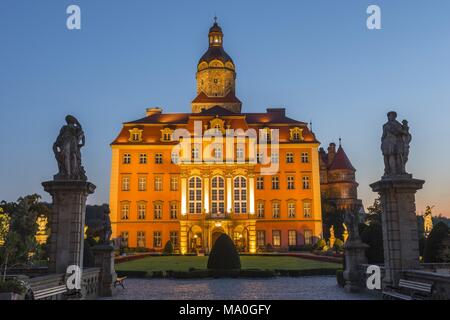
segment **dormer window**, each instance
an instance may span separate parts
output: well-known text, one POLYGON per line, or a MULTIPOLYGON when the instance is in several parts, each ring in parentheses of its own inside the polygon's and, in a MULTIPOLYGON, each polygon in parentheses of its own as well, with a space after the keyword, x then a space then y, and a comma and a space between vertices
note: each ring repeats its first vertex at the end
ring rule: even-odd
POLYGON ((132 142, 142 142, 142 134, 143 130, 142 129, 134 128, 130 130, 129 129, 130 135, 129 141, 132 142))
POLYGON ((298 127, 297 127, 290 129, 290 140, 294 142, 299 142, 303 140, 303 129, 298 127))
POLYGON ((168 142, 172 141, 173 130, 169 128, 165 128, 161 130, 161 141, 164 142, 168 142))
POLYGON ((271 140, 271 129, 267 127, 266 127, 262 129, 261 128, 259 132, 260 138, 263 142, 267 142, 271 140))

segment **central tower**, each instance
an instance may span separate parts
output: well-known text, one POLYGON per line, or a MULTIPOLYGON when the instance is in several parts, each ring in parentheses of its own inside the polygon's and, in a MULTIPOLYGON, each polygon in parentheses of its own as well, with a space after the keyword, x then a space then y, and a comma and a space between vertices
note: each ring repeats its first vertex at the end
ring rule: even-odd
POLYGON ((215 106, 219 106, 235 113, 240 113, 242 104, 240 100, 235 95, 235 81, 236 77, 235 66, 233 61, 223 48, 223 33, 221 28, 217 22, 217 17, 213 25, 210 29, 208 37, 209 43, 209 48, 199 61, 197 67, 197 72, 196 76, 197 84, 197 96, 192 102, 192 113, 199 113, 215 106))

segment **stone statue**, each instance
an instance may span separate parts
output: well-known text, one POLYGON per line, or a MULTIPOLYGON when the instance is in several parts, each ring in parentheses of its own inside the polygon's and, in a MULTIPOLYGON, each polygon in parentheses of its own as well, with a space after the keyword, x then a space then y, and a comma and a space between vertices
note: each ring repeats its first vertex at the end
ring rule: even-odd
POLYGON ((58 136, 53 146, 53 150, 58 164, 59 171, 57 175, 54 176, 55 180, 76 180, 87 181, 84 168, 81 164, 81 154, 80 150, 85 144, 85 138, 84 133, 80 124, 76 118, 68 114, 65 119, 67 124, 62 127, 58 136))
POLYGON ((432 214, 432 210, 434 207, 435 206, 429 207, 431 206, 427 206, 423 217, 424 223, 424 233, 427 238, 433 228, 432 214))
POLYGON ((383 125, 383 134, 381 140, 381 149, 384 157, 385 169, 385 177, 407 174, 405 169, 409 154, 409 147, 412 137, 409 131, 408 121, 404 120, 402 124, 396 120, 397 116, 396 112, 392 111, 387 114, 388 119, 387 123, 383 125))
POLYGON ((349 231, 349 240, 358 240, 360 239, 359 232, 359 221, 358 212, 356 211, 346 211, 344 219, 344 222, 347 227, 349 231))
POLYGON ((110 217, 110 211, 109 206, 105 205, 104 206, 104 210, 102 218, 102 222, 101 229, 99 234, 100 238, 99 242, 101 243, 99 244, 110 244, 111 242, 111 237, 112 233, 110 217))

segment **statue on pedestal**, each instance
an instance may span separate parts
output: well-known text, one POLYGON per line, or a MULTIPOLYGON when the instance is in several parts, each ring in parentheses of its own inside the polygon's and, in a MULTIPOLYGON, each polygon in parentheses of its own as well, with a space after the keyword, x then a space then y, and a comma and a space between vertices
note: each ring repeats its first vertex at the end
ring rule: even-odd
POLYGON ((100 236, 99 244, 111 244, 111 237, 112 233, 110 217, 110 211, 109 206, 105 205, 104 206, 104 210, 102 218, 102 224, 99 236, 100 236))
POLYGON ((409 131, 408 122, 404 119, 402 123, 396 120, 397 116, 396 112, 392 111, 387 114, 388 120, 383 126, 383 132, 381 140, 381 149, 384 157, 385 171, 384 177, 403 175, 406 175, 406 164, 408 160, 410 144, 412 137, 409 131))
POLYGON ((431 232, 433 228, 432 214, 432 210, 434 207, 435 206, 429 207, 431 206, 427 206, 423 217, 424 223, 424 231, 425 237, 429 237, 428 236, 431 232))
POLYGON ((345 231, 349 230, 349 240, 358 240, 360 239, 359 230, 359 222, 358 211, 349 210, 345 212, 344 223, 346 226, 345 231))
POLYGON ((334 225, 331 226, 329 232, 330 230, 329 246, 331 249, 335 246, 334 245, 336 238, 335 239, 334 225))
POLYGON ((87 181, 87 179, 84 168, 81 164, 81 154, 80 150, 85 144, 85 138, 84 133, 80 124, 76 118, 68 114, 65 119, 67 124, 62 127, 58 136, 53 146, 53 150, 58 164, 59 173, 54 176, 55 180, 74 180, 87 181))

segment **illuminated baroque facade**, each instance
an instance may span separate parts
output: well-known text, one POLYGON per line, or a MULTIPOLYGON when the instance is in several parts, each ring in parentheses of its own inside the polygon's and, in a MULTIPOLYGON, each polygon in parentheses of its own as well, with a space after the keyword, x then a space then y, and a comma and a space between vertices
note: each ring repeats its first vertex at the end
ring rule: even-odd
POLYGON ((160 251, 169 239, 182 254, 201 251, 208 252, 220 233, 227 233, 241 251, 254 253, 261 249, 287 250, 289 246, 296 246, 312 243, 322 235, 320 187, 319 143, 306 123, 287 117, 285 109, 273 108, 261 113, 241 113, 242 102, 236 97, 235 88, 236 73, 234 63, 223 48, 223 32, 215 22, 209 33, 209 48, 197 64, 197 97, 193 100, 191 113, 163 113, 160 108, 149 108, 144 118, 124 124, 120 133, 111 145, 112 157, 110 203, 113 237, 122 237, 128 247, 142 247, 160 251))

